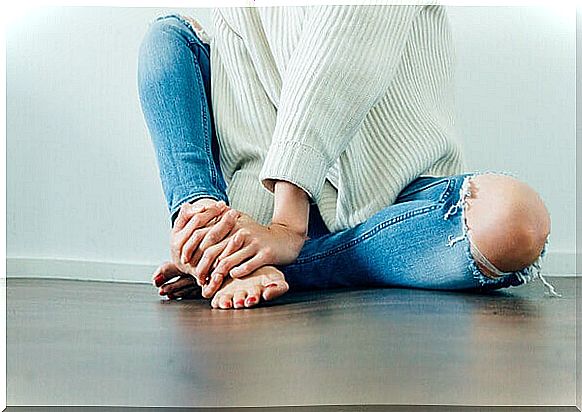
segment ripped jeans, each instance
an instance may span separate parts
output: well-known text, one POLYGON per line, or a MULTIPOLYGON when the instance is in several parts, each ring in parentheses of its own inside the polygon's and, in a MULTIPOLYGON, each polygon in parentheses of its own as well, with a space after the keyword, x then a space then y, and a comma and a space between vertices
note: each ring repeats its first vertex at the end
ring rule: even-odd
POLYGON ((501 272, 481 253, 472 240, 466 224, 464 213, 465 201, 472 194, 469 190, 471 179, 481 173, 465 173, 457 175, 443 177, 421 176, 402 190, 394 203, 380 211, 355 227, 334 233, 317 232, 317 228, 324 227, 316 208, 311 214, 309 225, 316 225, 315 233, 305 244, 298 258, 293 264, 281 267, 292 289, 308 289, 361 286, 388 287, 408 287, 432 289, 486 291, 522 285, 539 277, 552 296, 559 296, 541 274, 541 262, 547 251, 549 236, 538 259, 529 266, 514 272, 501 272), (498 275, 494 278, 486 274, 477 266, 476 260, 498 275))
MULTIPOLYGON (((495 268, 475 247, 467 230, 464 213, 465 200, 470 196, 469 184, 475 172, 444 177, 420 176, 401 191, 395 202, 354 227, 331 234, 326 227, 316 206, 310 206, 308 237, 296 261, 290 265, 279 266, 292 290, 305 290, 360 287, 407 287, 433 289, 485 291, 521 285, 539 277, 553 295, 558 295, 541 275, 541 261, 546 252, 548 239, 537 261, 520 271, 504 273, 495 268), (476 259, 498 276, 492 277, 483 273, 476 264, 476 259)), ((156 154, 163 188, 172 223, 181 204, 204 197, 228 201, 225 181, 220 171, 217 140, 212 121, 209 45, 203 41, 191 21, 176 15, 160 17, 151 26, 141 46, 138 69, 138 84, 142 108, 156 154)))

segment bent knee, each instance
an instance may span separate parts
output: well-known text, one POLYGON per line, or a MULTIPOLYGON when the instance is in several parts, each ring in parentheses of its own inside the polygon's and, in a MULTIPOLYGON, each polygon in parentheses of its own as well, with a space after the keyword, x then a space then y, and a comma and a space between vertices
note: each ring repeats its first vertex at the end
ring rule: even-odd
POLYGON ((176 40, 183 40, 191 47, 201 45, 198 43, 204 43, 209 44, 210 38, 201 25, 197 20, 190 16, 184 15, 172 14, 157 18, 151 24, 144 38, 144 42, 152 41, 157 42, 161 41, 166 43, 170 42, 174 44, 176 40))
POLYGON ((473 243, 485 257, 498 269, 504 272, 518 271, 533 263, 539 256, 542 251, 551 229, 551 223, 549 213, 538 193, 525 183, 510 176, 495 174, 484 174, 475 176, 471 180, 471 194, 467 199, 466 220, 468 229, 473 243))

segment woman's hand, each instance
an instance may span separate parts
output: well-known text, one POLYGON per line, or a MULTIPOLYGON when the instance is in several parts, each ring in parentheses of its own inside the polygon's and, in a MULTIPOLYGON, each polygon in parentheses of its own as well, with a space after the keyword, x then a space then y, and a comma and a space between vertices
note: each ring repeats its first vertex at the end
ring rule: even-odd
POLYGON ((225 276, 229 273, 234 279, 245 276, 265 265, 284 265, 292 263, 297 258, 307 237, 307 228, 309 212, 309 200, 305 191, 291 183, 284 181, 276 181, 274 185, 275 202, 272 223, 264 227, 242 212, 232 211, 225 213, 224 206, 217 203, 219 209, 199 212, 194 218, 181 210, 175 225, 177 232, 173 246, 173 258, 177 265, 186 265, 202 288, 202 295, 207 298, 213 296, 219 289, 225 276), (216 218, 217 222, 212 229, 203 227, 216 218))
POLYGON ((216 262, 215 268, 210 274, 210 282, 202 287, 202 296, 208 298, 214 295, 220 287, 226 275, 230 273, 233 278, 238 278, 246 276, 264 265, 285 265, 294 262, 299 254, 306 239, 306 233, 302 230, 297 231, 293 228, 282 223, 272 223, 268 226, 263 226, 244 213, 238 212, 242 214, 237 220, 233 230, 234 234, 226 239, 227 243, 222 242, 207 249, 205 258, 201 259, 196 269, 199 277, 206 277, 211 270, 214 262, 216 262))
MULTIPOLYGON (((223 201, 217 201, 210 199, 203 199, 192 204, 188 203, 182 204, 170 235, 170 254, 172 263, 178 270, 195 278, 200 287, 207 282, 205 278, 198 276, 197 265, 199 261, 204 255, 204 251, 214 244, 223 240, 230 232, 234 226, 238 211, 229 208, 223 201)), ((227 247, 225 241, 222 248, 227 247)))

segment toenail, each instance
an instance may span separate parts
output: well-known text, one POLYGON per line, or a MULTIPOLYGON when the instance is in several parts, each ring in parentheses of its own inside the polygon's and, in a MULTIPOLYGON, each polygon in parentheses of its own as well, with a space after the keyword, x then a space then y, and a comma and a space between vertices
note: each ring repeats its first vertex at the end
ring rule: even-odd
POLYGON ((244 305, 244 300, 240 300, 235 303, 240 306, 244 305))
POLYGON ((266 285, 266 287, 274 287, 279 286, 277 284, 274 283, 266 285))
POLYGON ((252 297, 251 297, 247 299, 247 301, 250 305, 251 304, 256 302, 256 298, 252 297))
POLYGON ((159 293, 159 295, 166 295, 166 292, 164 290, 160 290, 159 293))
POLYGON ((163 280, 163 276, 164 275, 161 274, 157 275, 154 279, 154 281, 156 284, 162 281, 163 280))

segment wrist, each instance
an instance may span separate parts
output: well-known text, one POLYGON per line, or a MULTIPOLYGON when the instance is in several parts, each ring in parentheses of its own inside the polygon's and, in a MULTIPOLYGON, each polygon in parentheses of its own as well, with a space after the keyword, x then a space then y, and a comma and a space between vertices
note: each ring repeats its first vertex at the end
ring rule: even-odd
POLYGON ((304 237, 307 236, 309 212, 309 197, 305 191, 292 183, 285 181, 276 181, 274 188, 275 199, 274 210, 272 219, 272 223, 283 227, 292 232, 304 237))

